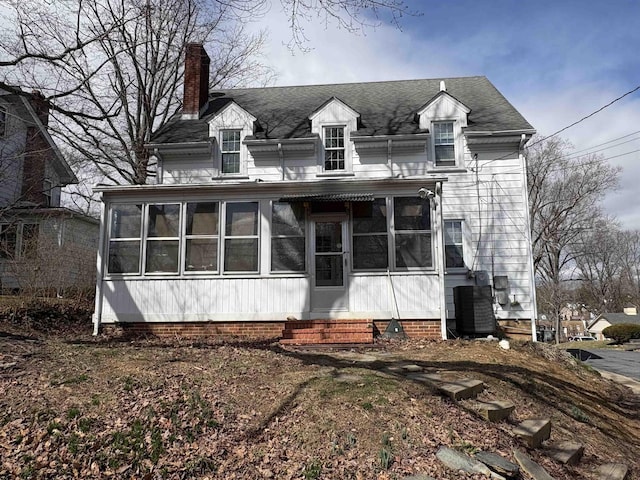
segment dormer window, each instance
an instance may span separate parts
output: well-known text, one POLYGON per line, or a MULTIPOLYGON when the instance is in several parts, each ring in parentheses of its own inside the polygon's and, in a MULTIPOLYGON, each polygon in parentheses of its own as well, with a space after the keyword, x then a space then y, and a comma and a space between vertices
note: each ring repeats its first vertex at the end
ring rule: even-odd
POLYGON ((456 162, 455 147, 454 124, 453 122, 438 122, 433 124, 433 135, 435 151, 435 166, 455 166, 456 162))
POLYGON ((222 130, 221 135, 222 173, 225 174, 239 174, 241 171, 240 159, 241 133, 241 129, 236 129, 232 130, 222 130))
POLYGON ((324 171, 345 170, 345 127, 341 126, 332 126, 330 127, 324 127, 324 142, 325 152, 324 171))

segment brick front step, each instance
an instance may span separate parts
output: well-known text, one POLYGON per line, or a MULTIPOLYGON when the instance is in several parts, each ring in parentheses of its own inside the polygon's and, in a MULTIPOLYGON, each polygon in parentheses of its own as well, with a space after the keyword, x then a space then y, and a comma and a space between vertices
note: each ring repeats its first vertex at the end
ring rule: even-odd
POLYGON ((368 344, 373 343, 373 330, 371 320, 365 319, 351 319, 347 320, 305 320, 287 321, 282 334, 281 344, 297 345, 314 344, 352 344, 363 343, 368 344))

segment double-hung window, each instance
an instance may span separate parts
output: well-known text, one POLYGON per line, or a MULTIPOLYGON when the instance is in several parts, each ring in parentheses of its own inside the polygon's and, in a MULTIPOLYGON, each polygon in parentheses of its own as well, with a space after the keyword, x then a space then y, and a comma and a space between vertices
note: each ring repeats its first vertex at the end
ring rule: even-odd
POLYGON ((22 258, 26 258, 33 259, 37 257, 38 249, 39 225, 35 223, 23 223, 21 230, 21 242, 20 253, 22 258))
POLYGON ((179 243, 180 221, 180 204, 152 204, 148 206, 145 273, 179 273, 179 243))
POLYGON ((185 272, 192 272, 203 271, 210 272, 218 271, 219 220, 219 202, 195 202, 186 204, 185 249, 185 272))
POLYGON ((455 147, 454 124, 453 122, 438 122, 433 124, 433 137, 435 153, 435 166, 455 166, 456 162, 455 155, 455 147))
POLYGON ((387 210, 385 198, 378 198, 371 202, 355 202, 352 207, 353 225, 353 270, 365 270, 386 269, 388 265, 388 249, 387 210))
POLYGON ((241 130, 237 129, 232 130, 222 130, 221 135, 221 168, 222 174, 237 174, 241 173, 241 130))
POLYGON ((399 269, 428 268, 433 266, 432 252, 431 214, 429 200, 416 197, 397 197, 393 198, 394 212, 395 267, 399 269))
POLYGON ((259 202, 226 202, 225 209, 224 252, 224 272, 258 272, 259 268, 258 260, 259 238, 259 202))
POLYGON ((444 220, 445 251, 446 267, 449 268, 460 268, 464 267, 463 248, 463 243, 462 220, 444 220))
POLYGON ((292 203, 274 202, 272 206, 271 268, 272 271, 304 272, 306 268, 306 264, 305 257, 306 253, 305 246, 305 213, 303 204, 299 203, 292 203))
POLYGON ((110 235, 107 268, 108 273, 113 274, 138 274, 140 269, 141 226, 142 218, 142 204, 118 204, 111 207, 110 230, 110 235))
POLYGON ((341 126, 333 126, 331 127, 324 127, 324 151, 325 155, 324 164, 324 171, 345 170, 345 127, 341 126))

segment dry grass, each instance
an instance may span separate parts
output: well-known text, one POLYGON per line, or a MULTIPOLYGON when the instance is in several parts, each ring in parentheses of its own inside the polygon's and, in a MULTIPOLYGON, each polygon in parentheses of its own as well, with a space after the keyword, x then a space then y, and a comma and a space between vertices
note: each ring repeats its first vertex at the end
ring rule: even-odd
POLYGON ((194 344, 182 341, 92 339, 88 336, 23 338, 18 330, 0 326, 0 364, 15 364, 0 371, 0 478, 154 478, 397 479, 422 472, 440 479, 485 478, 448 471, 434 458, 438 447, 445 444, 469 453, 486 449, 512 458, 513 448, 524 448, 510 433, 514 422, 536 415, 552 418, 552 440, 574 439, 586 444, 585 458, 577 467, 562 467, 535 450, 530 454, 557 479, 589 478, 594 467, 605 462, 626 462, 632 469, 631 479, 640 475, 640 423, 638 398, 586 368, 561 351, 551 347, 522 344, 506 352, 487 342, 409 342, 379 345, 376 349, 356 351, 286 350, 267 342, 206 343, 194 344), (430 388, 387 369, 414 362, 428 371, 456 377, 469 376, 486 381, 485 398, 509 399, 517 405, 512 421, 489 425, 464 408, 441 397, 430 388))

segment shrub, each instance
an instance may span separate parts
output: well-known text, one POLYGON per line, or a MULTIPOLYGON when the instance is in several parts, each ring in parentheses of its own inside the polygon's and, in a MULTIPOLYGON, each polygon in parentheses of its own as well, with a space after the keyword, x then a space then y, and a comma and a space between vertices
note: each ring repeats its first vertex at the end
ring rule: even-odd
POLYGON ((622 343, 627 342, 632 339, 640 339, 640 325, 634 324, 616 324, 605 328, 602 332, 605 337, 610 338, 614 340, 618 343, 622 343))

